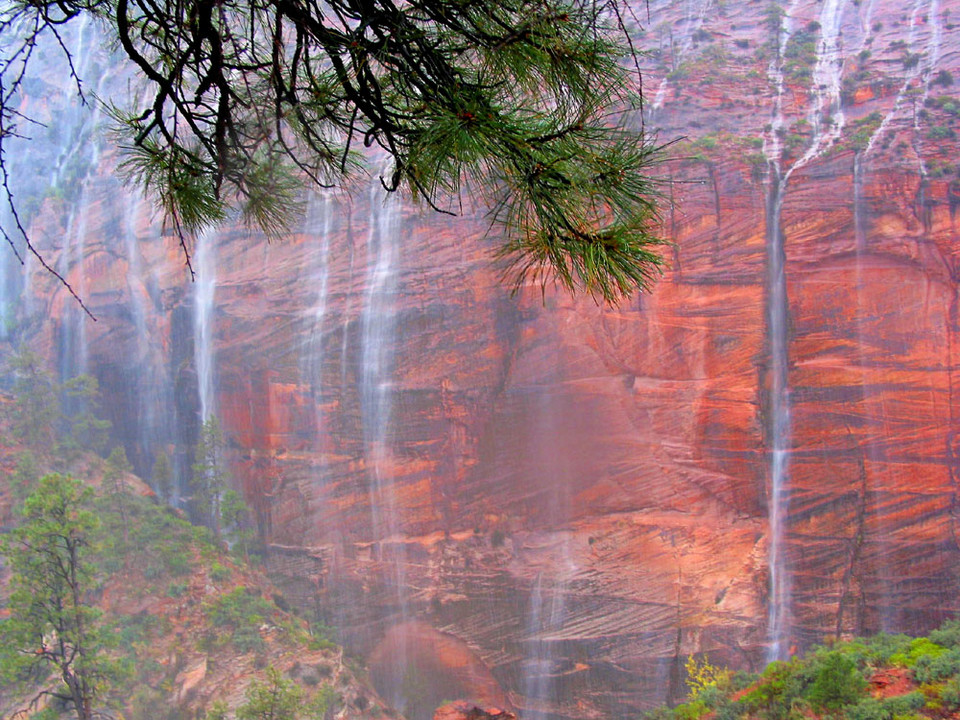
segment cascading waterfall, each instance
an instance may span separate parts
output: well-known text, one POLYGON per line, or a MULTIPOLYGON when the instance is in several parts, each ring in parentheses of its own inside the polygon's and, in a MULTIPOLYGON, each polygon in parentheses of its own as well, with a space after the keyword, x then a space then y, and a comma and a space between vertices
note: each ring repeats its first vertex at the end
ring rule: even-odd
POLYGON ((314 396, 317 440, 321 443, 324 430, 324 421, 322 409, 323 389, 324 341, 325 324, 327 311, 329 272, 329 247, 332 216, 332 193, 323 191, 319 200, 315 194, 311 194, 308 203, 304 229, 307 234, 313 235, 319 225, 319 245, 316 257, 316 265, 309 279, 311 286, 317 289, 316 299, 308 321, 311 326, 302 351, 306 356, 303 366, 314 396))
MULTIPOLYGON (((148 331, 148 320, 150 313, 149 299, 144 292, 144 286, 156 280, 145 268, 138 238, 138 228, 147 204, 141 194, 130 194, 123 197, 124 218, 122 227, 124 252, 127 260, 127 289, 131 305, 138 350, 135 390, 137 406, 136 451, 129 457, 135 465, 139 463, 143 473, 149 472, 157 452, 172 439, 173 432, 169 423, 173 408, 172 383, 165 381, 166 372, 163 346, 156 334, 148 331)), ((180 497, 178 480, 175 497, 180 497)), ((148 232, 153 233, 157 231, 151 227, 148 232)))
POLYGON ((791 33, 790 26, 794 1, 787 12, 780 30, 779 51, 769 69, 777 91, 770 131, 764 139, 763 149, 770 173, 766 210, 767 283, 766 316, 769 349, 769 395, 770 491, 768 505, 769 540, 768 556, 770 591, 768 603, 768 660, 781 658, 790 623, 789 612, 790 587, 784 547, 788 497, 786 491, 790 434, 790 405, 788 375, 788 350, 787 345, 788 301, 786 285, 784 239, 781 227, 781 216, 783 197, 789 175, 781 172, 781 147, 780 136, 784 123, 782 104, 784 89, 782 58, 791 33))
MULTIPOLYGON (((922 63, 918 63, 913 72, 907 74, 900 87, 891 110, 885 114, 879 126, 870 138, 865 151, 865 155, 869 154, 884 135, 889 127, 900 115, 902 109, 912 94, 913 81, 925 71, 929 74, 939 58, 942 31, 940 27, 939 8, 939 0, 930 0, 925 5, 924 0, 914 0, 910 16, 907 46, 911 52, 916 51, 917 31, 921 15, 925 9, 933 29, 928 45, 926 60, 922 63)), ((923 84, 925 99, 929 86, 929 76, 923 84)))
POLYGON ((204 229, 197 236, 193 264, 196 275, 194 283, 194 351, 200 406, 200 421, 205 422, 216 414, 215 389, 215 364, 213 340, 216 282, 216 249, 217 235, 215 231, 204 229))
MULTIPOLYGON (((671 53, 672 60, 675 66, 692 48, 695 32, 701 28, 707 12, 713 6, 713 0, 684 0, 684 16, 679 37, 674 37, 671 29, 671 38, 672 42, 671 53)), ((660 109, 665 101, 667 88, 669 84, 669 78, 665 76, 659 84, 650 107, 651 115, 660 109)))
POLYGON ((571 491, 576 480, 570 459, 553 441, 562 435, 560 418, 565 406, 557 395, 560 390, 551 383, 541 387, 536 418, 537 434, 529 449, 531 464, 552 480, 542 505, 543 523, 550 531, 546 538, 556 543, 556 552, 551 554, 552 561, 536 575, 523 622, 525 654, 519 688, 525 700, 522 717, 534 720, 544 720, 557 710, 563 693, 557 682, 562 670, 557 664, 563 657, 561 645, 571 609, 568 605, 570 590, 576 571, 569 533, 564 529, 571 520, 571 491))
MULTIPOLYGON (((12 249, 8 247, 0 247, 0 341, 10 340, 15 327, 17 311, 24 284, 24 268, 18 260, 12 249)), ((7 203, 3 202, 0 212, 0 227, 7 228, 13 228, 12 213, 7 203)), ((15 241, 20 258, 24 258, 26 250, 19 242, 15 241)))
MULTIPOLYGON (((367 241, 367 281, 361 320, 359 390, 369 490, 370 522, 375 560, 381 561, 386 584, 384 602, 389 608, 390 622, 401 624, 410 618, 406 589, 405 554, 401 540, 394 481, 387 466, 391 436, 393 358, 396 332, 396 309, 394 304, 398 283, 399 238, 401 230, 401 220, 396 195, 392 193, 385 198, 379 180, 374 179, 369 192, 369 215, 367 241)), ((389 702, 402 713, 406 710, 408 699, 405 691, 407 650, 405 637, 401 636, 396 651, 397 676, 391 682, 389 702)))
MULTIPOLYGON (((930 33, 922 60, 918 65, 923 91, 921 95, 914 100, 913 125, 914 132, 913 136, 921 178, 919 199, 921 207, 925 204, 925 195, 927 188, 928 171, 923 156, 923 133, 920 125, 921 109, 928 98, 932 73, 938 62, 942 43, 942 33, 939 14, 939 0, 930 0, 926 13, 930 33)), ((917 15, 915 11, 912 23, 916 23, 917 15)))
POLYGON ((565 601, 565 588, 562 583, 559 587, 543 588, 543 573, 537 575, 531 595, 525 629, 528 647, 527 657, 524 663, 524 674, 522 688, 523 695, 532 706, 527 709, 523 716, 538 720, 547 715, 536 707, 537 703, 556 703, 556 689, 553 676, 554 670, 554 644, 551 634, 562 626, 566 614, 565 601))
POLYGON ((810 118, 813 134, 811 145, 795 165, 793 169, 803 166, 818 156, 841 135, 844 124, 844 118, 840 98, 843 61, 841 35, 841 23, 846 0, 823 0, 819 20, 821 34, 817 49, 816 61, 813 70, 811 87, 814 97, 810 118))
POLYGON ((767 329, 770 348, 769 370, 770 456, 770 490, 769 509, 770 543, 769 547, 770 591, 768 629, 770 639, 769 660, 778 659, 782 656, 790 625, 789 605, 790 587, 785 549, 785 525, 789 501, 787 490, 790 437, 790 402, 788 368, 788 303, 785 264, 784 238, 781 226, 781 213, 786 181, 771 164, 773 175, 767 201, 767 262, 768 266, 767 313, 767 329))
POLYGON ((397 284, 396 266, 398 257, 399 214, 394 196, 383 199, 379 183, 374 182, 369 194, 370 212, 367 245, 368 275, 364 306, 361 319, 360 395, 366 453, 370 471, 372 525, 378 539, 382 540, 396 529, 393 508, 393 494, 385 480, 385 464, 390 434, 392 361, 395 330, 395 311, 392 304, 397 284))
MULTIPOLYGON (((85 273, 82 267, 86 252, 86 241, 89 210, 88 189, 84 183, 77 203, 71 210, 66 232, 66 245, 60 257, 58 271, 63 278, 74 278, 73 283, 74 290, 83 298, 86 294, 86 282, 85 273), (75 266, 79 268, 76 272, 72 271, 75 266)), ((61 381, 88 372, 88 353, 85 316, 82 311, 76 304, 71 302, 65 309, 60 347, 61 352, 59 373, 61 381)))
POLYGON ((769 190, 766 202, 767 289, 766 315, 769 350, 769 440, 770 444, 769 549, 770 592, 768 613, 769 660, 780 659, 784 654, 791 626, 789 565, 786 556, 786 522, 789 504, 789 455, 791 439, 791 410, 788 348, 789 300, 787 291, 785 241, 782 225, 783 200, 791 175, 823 154, 840 136, 844 123, 840 100, 842 65, 841 26, 847 0, 823 0, 819 14, 820 35, 812 78, 814 101, 809 118, 813 132, 810 145, 801 157, 784 172, 781 163, 782 146, 779 139, 784 127, 783 100, 785 85, 783 60, 792 32, 792 16, 797 5, 796 0, 787 8, 781 28, 778 56, 770 65, 770 75, 777 90, 770 133, 764 138, 763 150, 770 170, 769 190))
POLYGON ((561 690, 557 684, 557 662, 561 657, 558 645, 562 637, 564 625, 568 618, 567 599, 569 580, 573 573, 572 563, 569 559, 569 553, 565 551, 567 564, 556 568, 556 577, 550 584, 545 581, 543 573, 539 573, 534 582, 524 624, 526 655, 522 668, 521 691, 526 701, 523 717, 533 720, 545 720, 549 715, 549 709, 558 706, 561 690))

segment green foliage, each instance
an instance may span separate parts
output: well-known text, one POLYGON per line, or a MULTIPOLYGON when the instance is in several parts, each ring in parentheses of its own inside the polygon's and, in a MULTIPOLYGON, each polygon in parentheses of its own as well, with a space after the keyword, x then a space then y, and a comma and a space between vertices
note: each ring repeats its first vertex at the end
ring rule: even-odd
POLYGON ((947 620, 938 629, 931 631, 928 637, 935 644, 948 648, 960 648, 960 620, 947 620))
POLYGON ((920 53, 914 53, 907 51, 901 57, 901 62, 905 70, 914 69, 918 64, 923 55, 920 53))
POLYGON ((818 656, 814 668, 813 680, 807 689, 805 695, 813 708, 824 711, 836 712, 845 706, 853 704, 864 695, 867 684, 855 661, 840 652, 832 651, 818 656))
POLYGON ((922 637, 910 640, 906 648, 890 655, 888 662, 893 665, 909 668, 913 668, 920 658, 926 657, 931 660, 939 657, 948 651, 945 648, 931 641, 929 638, 922 637))
MULTIPOLYGON (((953 676, 960 675, 960 648, 953 647, 947 651, 935 654, 924 654, 917 657, 913 669, 915 678, 918 682, 927 683, 945 679, 953 676)), ((942 646, 934 644, 934 648, 942 646)))
POLYGON ((152 486, 163 504, 170 504, 173 494, 173 470, 169 459, 166 453, 162 451, 157 454, 153 467, 151 476, 152 486))
POLYGON ((259 632, 260 625, 272 620, 277 611, 276 607, 262 597, 256 589, 239 586, 217 598, 203 607, 213 627, 221 629, 215 639, 215 643, 230 641, 239 652, 253 652, 261 649, 264 644, 259 632))
POLYGON ((39 469, 36 457, 33 452, 27 450, 18 456, 16 465, 9 481, 15 507, 19 507, 33 491, 39 479, 39 469))
POLYGON ((25 348, 21 348, 11 359, 11 368, 15 377, 12 389, 15 401, 15 407, 12 427, 14 435, 30 447, 38 449, 48 449, 53 446, 55 426, 60 416, 58 389, 51 375, 44 369, 40 356, 25 348))
POLYGON ((927 133, 927 137, 932 140, 951 140, 956 137, 956 133, 952 128, 945 126, 932 126, 927 133))
POLYGON ((945 69, 940 69, 930 83, 934 85, 939 85, 943 87, 948 87, 953 84, 954 80, 951 72, 945 69))
POLYGON ((926 701, 922 693, 918 691, 914 691, 900 696, 896 696, 888 698, 883 701, 883 706, 889 717, 894 718, 911 715, 920 710, 924 707, 926 701))
POLYGON ((22 347, 11 359, 10 364, 14 376, 13 391, 15 406, 12 427, 14 436, 34 450, 46 452, 53 450, 62 461, 70 462, 82 449, 101 453, 105 448, 111 423, 97 417, 95 413, 98 388, 96 379, 86 374, 72 378, 60 385, 44 368, 40 356, 22 347), (70 412, 64 413, 61 398, 67 402, 70 412))
POLYGON ((95 702, 103 693, 116 669, 102 654, 108 638, 99 625, 100 613, 87 598, 96 585, 93 567, 88 559, 92 538, 98 527, 97 517, 90 511, 91 491, 72 479, 53 474, 44 476, 24 504, 22 524, 3 539, 1 548, 12 570, 9 618, 0 624, 0 672, 7 682, 17 683, 37 672, 41 679, 51 672, 53 682, 63 684, 57 693, 69 699, 80 720, 90 720, 95 702))
MULTIPOLYGON (((231 202, 240 206, 243 216, 274 235, 292 221, 304 179, 325 186, 342 182, 354 171, 363 147, 375 146, 392 161, 381 177, 387 190, 406 190, 416 200, 438 210, 457 207, 462 188, 468 187, 487 205, 506 236, 501 252, 512 279, 557 283, 611 301, 646 287, 660 273, 659 184, 649 173, 663 156, 638 127, 640 78, 625 23, 631 14, 627 6, 548 0, 453 3, 441 0, 397 4, 389 0, 249 3, 240 1, 120 4, 41 0, 15 4, 4 27, 32 28, 20 39, 5 31, 11 56, 29 57, 37 35, 78 19, 97 19, 113 34, 120 52, 137 67, 147 96, 131 99, 130 108, 110 108, 126 158, 123 169, 153 195, 177 232, 194 233, 226 219, 231 202)), ((17 96, 23 81, 1 54, 0 77, 8 91, 0 99, 0 115, 12 135, 21 116, 6 100, 17 96)))
POLYGON ((214 562, 211 566, 210 571, 210 578, 216 582, 223 582, 229 579, 231 575, 231 570, 218 562, 214 562))
POLYGON ((304 707, 304 692, 297 684, 285 677, 275 667, 267 667, 265 681, 253 681, 246 693, 246 702, 237 709, 236 720, 298 720, 304 707))
POLYGON ((90 375, 80 375, 63 382, 62 390, 68 405, 72 410, 67 416, 68 431, 62 435, 60 452, 67 451, 88 450, 102 454, 108 441, 111 423, 96 416, 99 394, 98 380, 90 375))
POLYGON ((221 537, 223 521, 223 500, 228 487, 228 482, 223 454, 223 437, 219 422, 216 417, 212 416, 205 420, 202 426, 199 440, 195 449, 192 481, 193 507, 200 521, 214 531, 217 538, 221 537))
POLYGON ((807 683, 807 678, 802 664, 797 658, 788 662, 776 661, 767 666, 758 683, 753 689, 744 694, 741 700, 751 711, 768 720, 782 720, 788 717, 793 709, 799 704, 802 693, 807 683))
POLYGON ((855 121, 852 124, 853 134, 851 138, 851 144, 855 150, 860 150, 865 149, 883 121, 883 117, 880 113, 875 111, 865 117, 855 121))
POLYGON ((784 51, 784 73, 789 80, 795 83, 808 82, 812 77, 812 70, 816 60, 819 26, 811 28, 809 25, 806 29, 793 33, 787 41, 784 51))

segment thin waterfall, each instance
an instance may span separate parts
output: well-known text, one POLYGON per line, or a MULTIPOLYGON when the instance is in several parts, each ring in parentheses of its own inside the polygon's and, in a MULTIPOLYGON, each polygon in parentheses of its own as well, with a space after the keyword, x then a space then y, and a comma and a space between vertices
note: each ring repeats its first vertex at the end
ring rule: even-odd
POLYGON ((395 327, 395 310, 392 305, 397 283, 396 268, 398 253, 398 205, 392 194, 384 200, 378 183, 373 183, 370 192, 370 212, 367 243, 368 276, 364 306, 361 319, 360 397, 365 445, 371 478, 373 526, 380 539, 394 529, 391 508, 380 507, 385 502, 392 506, 392 492, 385 492, 385 464, 390 434, 392 377, 395 327))
MULTIPOLYGON (((368 275, 361 322, 359 387, 365 449, 370 487, 371 523, 375 541, 379 542, 382 550, 385 542, 398 531, 395 491, 385 463, 389 458, 393 360, 396 324, 396 311, 393 304, 397 288, 397 265, 399 250, 400 217, 396 196, 390 193, 385 200, 379 182, 373 182, 369 195, 370 210, 367 241, 367 259, 368 275)), ((403 579, 402 562, 397 560, 393 579, 402 611, 403 601, 402 595, 403 579)))
POLYGON ((535 577, 523 621, 524 653, 520 690, 525 700, 523 717, 535 720, 544 720, 552 713, 558 711, 563 693, 558 681, 562 673, 563 650, 562 643, 571 608, 568 604, 571 584, 576 572, 568 527, 571 521, 571 497, 576 477, 569 454, 556 445, 556 438, 564 436, 562 414, 568 406, 559 400, 563 390, 548 380, 540 389, 535 416, 536 436, 529 448, 531 464, 551 480, 544 490, 545 498, 539 503, 548 541, 555 542, 556 553, 551 553, 551 560, 535 577))
MULTIPOLYGON (((713 0, 684 0, 684 16, 677 36, 672 35, 674 30, 670 29, 671 47, 671 59, 676 70, 681 59, 691 50, 696 32, 701 29, 707 12, 713 5, 713 0)), ((665 76, 660 82, 650 107, 651 117, 663 106, 670 77, 665 76)))
POLYGON ((788 511, 788 480, 790 439, 791 431, 787 333, 789 306, 786 281, 784 237, 781 226, 782 205, 786 182, 773 167, 766 208, 767 281, 767 331, 770 350, 769 363, 770 498, 768 511, 770 530, 769 558, 770 588, 768 627, 770 642, 768 660, 781 659, 788 636, 791 622, 790 611, 790 580, 785 548, 785 527, 788 511))
MULTIPOLYGON (((18 308, 25 281, 25 269, 18 259, 11 247, 0 247, 0 341, 11 340, 16 326, 18 308)), ((19 241, 23 239, 13 232, 14 225, 12 214, 8 203, 3 202, 0 206, 0 227, 6 229, 17 246, 17 253, 25 260, 26 249, 19 241)), ((6 241, 0 240, 1 244, 6 245, 6 241)))
MULTIPOLYGON (((147 473, 157 452, 171 440, 172 433, 168 421, 173 405, 171 384, 168 380, 161 339, 148 329, 151 308, 144 288, 154 277, 145 269, 138 237, 141 217, 147 205, 142 195, 138 193, 123 196, 124 217, 122 226, 124 251, 127 262, 127 287, 136 335, 137 365, 135 387, 137 407, 136 452, 131 461, 140 463, 141 471, 147 473)), ((150 234, 156 231, 148 226, 150 234)))
POLYGON ((320 230, 319 245, 314 266, 309 279, 310 285, 316 288, 316 298, 309 317, 310 330, 301 351, 306 357, 302 363, 312 390, 315 406, 316 436, 317 441, 321 446, 324 431, 323 402, 323 393, 324 337, 328 298, 329 270, 329 247, 332 218, 332 194, 328 191, 321 193, 319 200, 316 194, 311 194, 308 203, 304 229, 305 233, 312 236, 318 226, 320 230))
MULTIPOLYGON (((88 186, 84 183, 77 203, 71 208, 67 228, 64 247, 57 268, 61 276, 68 279, 80 297, 86 297, 86 279, 83 266, 85 258, 89 211, 88 186)), ((88 353, 85 316, 81 309, 74 302, 69 301, 65 308, 61 329, 59 374, 61 382, 78 375, 88 373, 88 353)))
POLYGON ((845 0, 823 0, 819 17, 820 34, 813 71, 811 88, 814 99, 810 115, 810 121, 813 131, 813 138, 810 146, 793 168, 801 167, 815 158, 840 137, 844 124, 844 115, 840 101, 841 83, 843 64, 841 30, 843 12, 846 4, 845 0))
MULTIPOLYGON (((361 319, 359 386, 365 457, 368 470, 370 519, 374 558, 381 563, 386 584, 383 602, 389 616, 388 623, 401 624, 410 618, 406 588, 405 555, 398 515, 395 481, 387 464, 390 459, 394 354, 396 341, 396 312, 395 301, 398 284, 398 267, 401 220, 396 194, 390 193, 385 199, 379 181, 374 180, 370 187, 367 244, 367 282, 361 319)), ((407 708, 404 677, 407 656, 406 637, 401 633, 396 653, 397 672, 388 701, 402 714, 407 708)))
POLYGON ((779 50, 768 71, 777 91, 770 131, 764 138, 763 151, 768 163, 769 173, 766 207, 767 284, 766 301, 766 319, 769 350, 768 364, 769 462, 770 487, 768 503, 769 542, 768 557, 770 592, 768 603, 768 660, 778 659, 782 656, 790 626, 790 583, 785 548, 785 524, 788 500, 787 492, 790 436, 790 406, 788 372, 788 342, 787 333, 789 305, 786 282, 784 238, 781 226, 781 216, 783 199, 790 173, 781 172, 781 151, 780 133, 784 125, 783 100, 785 82, 782 61, 791 32, 791 17, 797 1, 789 6, 780 29, 779 50))
POLYGON ((215 387, 215 350, 213 342, 216 283, 216 249, 217 235, 215 231, 204 229, 197 236, 193 264, 196 275, 194 283, 194 352, 200 404, 201 422, 205 422, 216 414, 215 387))

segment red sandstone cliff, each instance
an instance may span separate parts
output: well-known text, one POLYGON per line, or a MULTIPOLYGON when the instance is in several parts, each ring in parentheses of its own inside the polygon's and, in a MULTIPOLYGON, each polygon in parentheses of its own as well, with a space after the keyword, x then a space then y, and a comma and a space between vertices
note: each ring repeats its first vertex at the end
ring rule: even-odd
MULTIPOLYGON (((270 564, 291 595, 321 608, 351 642, 386 668, 404 665, 404 675, 381 672, 385 696, 444 699, 476 693, 485 702, 576 717, 621 716, 676 692, 683 658, 704 651, 716 662, 746 667, 761 662, 769 639, 772 391, 768 263, 772 161, 785 176, 781 220, 786 264, 789 443, 780 559, 789 592, 780 611, 789 645, 803 645, 829 634, 925 628, 958 609, 954 376, 958 358, 956 205, 960 200, 957 142, 960 72, 960 3, 942 0, 905 5, 887 0, 790 1, 780 35, 770 4, 697 1, 652 3, 643 11, 648 121, 663 141, 684 136, 665 171, 665 227, 676 244, 657 290, 614 310, 531 287, 514 299, 500 284, 480 214, 449 220, 372 200, 366 188, 313 203, 303 230, 269 246, 238 227, 217 233, 214 327, 216 403, 231 446, 234 470, 274 551, 270 564), (383 254, 382 240, 396 240, 396 255, 383 254), (839 57, 823 61, 827 38, 839 57), (825 29, 835 9, 840 31, 825 29)), ((157 443, 186 449, 196 432, 198 370, 194 357, 195 295, 174 239, 161 234, 145 203, 135 204, 104 171, 86 179, 82 225, 51 198, 33 227, 55 263, 63 257, 61 238, 83 235, 82 258, 71 261, 68 275, 99 319, 79 331, 76 307, 50 277, 32 272, 28 341, 69 365, 78 341, 107 392, 130 454, 146 464, 157 443)))

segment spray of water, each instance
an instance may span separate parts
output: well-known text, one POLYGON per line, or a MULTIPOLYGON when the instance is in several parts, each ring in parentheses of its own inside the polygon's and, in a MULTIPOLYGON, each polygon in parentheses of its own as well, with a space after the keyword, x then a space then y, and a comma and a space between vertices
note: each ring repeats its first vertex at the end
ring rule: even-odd
POLYGON ((213 340, 216 282, 216 248, 217 234, 212 230, 202 230, 197 237, 193 263, 196 273, 194 285, 194 347, 201 415, 201 420, 205 421, 216 415, 215 386, 215 358, 213 340))

